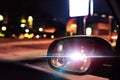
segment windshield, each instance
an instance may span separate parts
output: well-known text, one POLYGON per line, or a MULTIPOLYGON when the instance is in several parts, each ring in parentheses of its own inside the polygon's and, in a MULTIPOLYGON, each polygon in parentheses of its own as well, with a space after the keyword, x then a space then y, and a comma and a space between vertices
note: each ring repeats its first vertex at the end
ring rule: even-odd
MULTIPOLYGON (((47 50, 50 44, 55 40, 62 37, 80 35, 94 36, 98 36, 103 38, 110 42, 113 48, 115 47, 118 36, 118 30, 119 26, 115 20, 112 13, 110 8, 106 1, 107 0, 86 0, 87 3, 84 5, 81 4, 82 2, 82 0, 75 0, 81 3, 77 3, 74 3, 78 6, 76 7, 72 4, 74 0, 1 0, 0 7, 0 58, 1 60, 20 61, 29 60, 33 60, 41 58, 45 58, 47 54, 47 50), (71 7, 77 8, 79 10, 79 4, 84 8, 80 10, 83 10, 81 11, 82 15, 77 15, 73 13, 70 13, 70 12, 72 8, 71 7), (87 13, 83 13, 86 9, 87 13)), ((36 63, 32 62, 32 65, 39 67, 41 67, 44 69, 48 69, 49 73, 49 69, 44 62, 40 60, 40 61, 36 63)), ((90 78, 95 76, 86 75, 83 78, 89 77, 90 78)), ((104 80, 104 78, 102 78, 96 77, 100 80, 104 80)), ((65 73, 64 77, 66 76, 68 77, 67 73, 66 75, 65 73)), ((78 76, 74 77, 77 79, 78 76)))

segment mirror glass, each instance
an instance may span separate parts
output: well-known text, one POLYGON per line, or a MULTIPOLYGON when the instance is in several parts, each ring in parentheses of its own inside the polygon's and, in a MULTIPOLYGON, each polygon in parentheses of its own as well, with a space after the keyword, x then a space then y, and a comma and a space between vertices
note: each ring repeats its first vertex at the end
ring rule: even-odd
POLYGON ((106 51, 109 50, 106 48, 111 48, 110 44, 107 41, 97 37, 73 37, 75 38, 68 37, 70 38, 66 38, 58 40, 54 42, 51 45, 48 51, 49 61, 49 62, 52 67, 52 68, 61 69, 67 71, 82 73, 88 71, 93 62, 93 58, 105 56, 108 56, 112 54, 112 49, 109 49, 110 51, 106 51))

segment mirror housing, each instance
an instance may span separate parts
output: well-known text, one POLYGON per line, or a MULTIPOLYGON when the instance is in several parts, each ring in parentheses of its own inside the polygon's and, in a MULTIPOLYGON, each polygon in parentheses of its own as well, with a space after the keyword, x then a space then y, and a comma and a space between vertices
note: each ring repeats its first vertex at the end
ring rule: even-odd
POLYGON ((73 37, 67 37, 56 40, 52 43, 51 44, 48 49, 47 55, 48 59, 48 63, 51 68, 60 72, 62 72, 74 74, 91 74, 100 76, 104 76, 105 77, 110 75, 108 74, 111 68, 112 64, 111 57, 113 57, 114 56, 112 47, 111 47, 110 43, 106 40, 102 38, 94 36, 75 36, 73 37))

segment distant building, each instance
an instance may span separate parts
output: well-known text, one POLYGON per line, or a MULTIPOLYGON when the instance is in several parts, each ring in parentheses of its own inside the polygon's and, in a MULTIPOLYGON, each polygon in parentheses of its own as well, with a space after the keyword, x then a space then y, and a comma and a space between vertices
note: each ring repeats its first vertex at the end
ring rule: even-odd
POLYGON ((111 26, 108 24, 102 23, 99 23, 91 25, 92 31, 92 35, 97 35, 106 39, 109 40, 111 39, 111 26))
MULTIPOLYGON (((89 27, 92 28, 92 34, 90 35, 94 35, 102 37, 110 41, 111 40, 112 28, 111 30, 112 26, 112 18, 97 16, 90 16, 86 18, 86 22, 84 26, 85 26, 85 28, 89 27)), ((74 34, 76 34, 77 27, 76 22, 76 18, 73 18, 69 20, 66 26, 66 32, 70 34, 72 36, 74 34)))

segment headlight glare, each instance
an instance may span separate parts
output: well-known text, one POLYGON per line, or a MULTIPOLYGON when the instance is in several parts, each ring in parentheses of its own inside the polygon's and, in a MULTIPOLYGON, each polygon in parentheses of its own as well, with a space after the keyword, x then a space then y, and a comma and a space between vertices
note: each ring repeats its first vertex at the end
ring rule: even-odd
POLYGON ((70 54, 69 58, 70 56, 70 60, 71 59, 75 61, 81 60, 82 61, 87 59, 87 56, 83 53, 77 52, 73 52, 75 53, 70 54))

